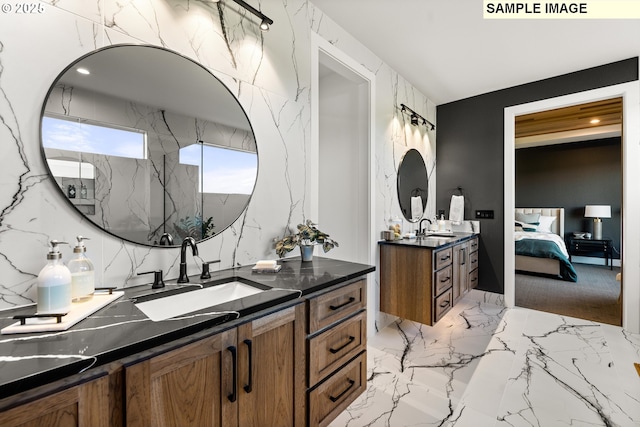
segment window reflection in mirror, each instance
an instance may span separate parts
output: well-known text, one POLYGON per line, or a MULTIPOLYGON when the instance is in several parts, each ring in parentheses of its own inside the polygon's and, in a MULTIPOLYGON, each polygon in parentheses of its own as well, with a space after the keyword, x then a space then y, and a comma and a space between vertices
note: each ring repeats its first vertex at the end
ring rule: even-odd
POLYGON ((175 225, 176 233, 183 238, 187 235, 197 238, 205 238, 217 233, 217 222, 228 223, 236 218, 224 218, 224 212, 229 211, 234 212, 238 210, 232 206, 241 208, 247 204, 252 193, 257 175, 257 153, 208 143, 202 142, 183 147, 179 151, 179 163, 185 165, 191 165, 198 168, 198 187, 200 194, 200 204, 203 212, 210 212, 217 213, 216 217, 211 216, 199 217, 194 218, 195 223, 189 224, 189 219, 182 219, 175 225), (185 233, 190 228, 190 234, 185 233), (196 229, 200 226, 201 230, 196 229))
POLYGON ((89 120, 83 119, 60 118, 50 115, 44 115, 42 122, 42 144, 45 149, 57 149, 82 153, 89 153, 140 159, 147 159, 146 134, 143 130, 119 128, 114 125, 108 125, 97 123, 93 123, 89 120))

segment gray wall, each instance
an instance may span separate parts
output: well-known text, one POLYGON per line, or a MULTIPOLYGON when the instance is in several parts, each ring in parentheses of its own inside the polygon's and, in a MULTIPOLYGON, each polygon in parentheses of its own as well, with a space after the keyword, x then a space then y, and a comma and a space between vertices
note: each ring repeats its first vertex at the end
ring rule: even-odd
POLYGON ((436 197, 437 209, 446 209, 447 215, 451 196, 458 186, 462 187, 465 198, 465 217, 471 219, 476 209, 490 209, 495 211, 494 219, 481 219, 479 289, 504 294, 504 256, 503 251, 504 189, 504 108, 512 106, 608 86, 638 80, 638 58, 631 58, 625 60, 501 90, 437 106, 438 127, 437 172, 437 188, 436 197))
POLYGON ((593 224, 591 219, 584 218, 584 207, 588 204, 611 205, 612 217, 608 219, 603 219, 603 237, 612 238, 615 250, 613 258, 619 258, 621 226, 620 215, 622 196, 621 137, 584 142, 520 149, 515 152, 515 202, 517 207, 565 207, 565 234, 569 235, 576 231, 584 231, 593 232, 593 224))

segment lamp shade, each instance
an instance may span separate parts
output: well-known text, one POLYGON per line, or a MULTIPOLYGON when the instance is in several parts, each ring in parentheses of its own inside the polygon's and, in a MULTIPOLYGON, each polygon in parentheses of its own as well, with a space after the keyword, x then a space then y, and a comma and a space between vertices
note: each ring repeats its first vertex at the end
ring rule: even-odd
POLYGON ((611 218, 611 207, 608 205, 585 205, 585 217, 592 218, 611 218))

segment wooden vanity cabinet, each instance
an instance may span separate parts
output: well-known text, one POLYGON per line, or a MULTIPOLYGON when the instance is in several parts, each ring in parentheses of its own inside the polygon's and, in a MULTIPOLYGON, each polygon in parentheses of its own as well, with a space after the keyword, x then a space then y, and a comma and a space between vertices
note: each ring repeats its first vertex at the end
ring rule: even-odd
POLYGON ((432 325, 445 315, 469 290, 477 285, 478 247, 478 237, 472 238, 441 249, 433 249, 416 246, 385 244, 380 245, 380 308, 382 312, 428 325, 432 325))
POLYGON ((305 404, 303 397, 304 381, 304 362, 304 304, 298 304, 188 345, 125 367, 125 409, 127 426, 244 426, 298 426, 304 424, 305 404))
POLYGON ((352 403, 366 388, 366 280, 363 279, 333 290, 309 298, 309 314, 307 342, 308 346, 308 425, 313 427, 327 425, 352 403))
POLYGON ((67 427, 83 426, 90 427, 109 427, 113 425, 120 425, 117 419, 112 421, 110 411, 110 385, 108 376, 104 376, 40 398, 5 411, 0 414, 0 424, 4 427, 40 427, 44 426, 67 427))
POLYGON ((453 273, 452 288, 453 304, 457 303, 469 290, 469 245, 467 241, 457 244, 452 248, 453 252, 453 261, 452 265, 453 273))
POLYGON ((479 237, 473 237, 469 242, 469 285, 469 290, 474 289, 478 286, 478 277, 479 255, 478 251, 479 245, 479 237))
POLYGON ((428 325, 432 325, 444 315, 452 307, 453 301, 452 289, 453 283, 453 248, 449 247, 438 250, 434 250, 427 248, 383 244, 380 248, 380 274, 381 294, 380 299, 381 311, 391 314, 403 319, 411 320, 428 325))
POLYGON ((382 244, 380 248, 380 310, 391 315, 429 325, 433 324, 433 286, 432 279, 435 265, 445 265, 439 271, 444 271, 440 276, 436 275, 438 282, 450 280, 446 277, 446 260, 447 254, 441 252, 440 257, 436 257, 434 262, 433 251, 429 249, 406 246, 382 244))

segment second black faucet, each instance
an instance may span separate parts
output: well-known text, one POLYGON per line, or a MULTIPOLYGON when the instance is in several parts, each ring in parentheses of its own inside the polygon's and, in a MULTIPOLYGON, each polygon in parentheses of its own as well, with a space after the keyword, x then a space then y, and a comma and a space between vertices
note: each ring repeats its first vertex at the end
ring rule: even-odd
POLYGON ((179 277, 177 281, 179 283, 186 283, 190 281, 187 275, 186 252, 188 246, 191 246, 193 256, 198 256, 198 250, 196 244, 195 239, 191 237, 186 237, 183 241, 181 247, 181 251, 180 268, 179 277))

